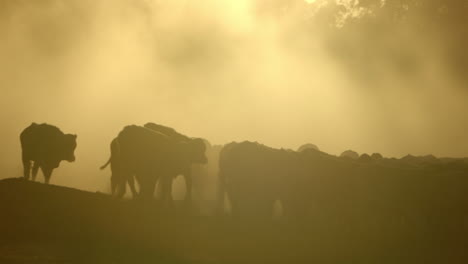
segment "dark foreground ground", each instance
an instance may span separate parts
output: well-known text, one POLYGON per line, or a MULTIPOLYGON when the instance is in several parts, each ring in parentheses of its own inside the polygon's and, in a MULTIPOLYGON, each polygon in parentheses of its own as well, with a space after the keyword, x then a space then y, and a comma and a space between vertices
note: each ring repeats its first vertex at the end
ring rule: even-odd
POLYGON ((86 192, 68 188, 14 179, 0 180, 0 263, 259 263, 449 263, 468 263, 468 224, 465 218, 446 215, 447 220, 430 222, 420 219, 388 221, 388 223, 379 223, 363 217, 362 221, 335 218, 328 221, 313 221, 289 222, 281 219, 258 223, 241 223, 228 217, 198 216, 195 209, 177 203, 175 210, 164 210, 156 204, 142 204, 135 201, 117 201, 104 194, 86 192))

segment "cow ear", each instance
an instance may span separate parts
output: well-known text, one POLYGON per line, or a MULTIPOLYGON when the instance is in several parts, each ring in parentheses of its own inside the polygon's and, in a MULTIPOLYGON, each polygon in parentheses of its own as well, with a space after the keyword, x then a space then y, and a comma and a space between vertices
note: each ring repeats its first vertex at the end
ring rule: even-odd
POLYGON ((77 135, 75 134, 73 134, 73 138, 76 139, 77 137, 77 135))

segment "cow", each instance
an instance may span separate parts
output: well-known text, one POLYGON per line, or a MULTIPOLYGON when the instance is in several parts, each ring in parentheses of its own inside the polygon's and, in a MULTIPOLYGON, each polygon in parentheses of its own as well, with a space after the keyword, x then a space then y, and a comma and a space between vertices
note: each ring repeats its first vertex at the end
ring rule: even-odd
POLYGON ((359 158, 359 154, 356 152, 352 150, 347 150, 342 153, 341 153, 340 157, 342 158, 356 160, 359 158))
POLYGON ((76 139, 78 135, 68 134, 64 134, 60 129, 55 126, 47 124, 39 124, 33 123, 23 130, 20 135, 20 139, 22 151, 22 161, 24 169, 24 179, 29 180, 31 172, 31 164, 33 161, 32 172, 32 180, 34 181, 37 175, 38 169, 41 168, 45 179, 45 183, 48 184, 53 170, 59 167, 61 161, 64 160, 71 162, 75 161, 74 151, 77 145, 76 139))
MULTIPOLYGON (((118 138, 114 138, 111 142, 110 146, 111 154, 110 158, 108 160, 104 165, 100 167, 101 170, 105 169, 110 164, 111 172, 111 176, 110 180, 111 184, 111 196, 118 195, 120 199, 125 193, 126 185, 117 185, 124 179, 125 175, 122 175, 122 172, 120 168, 120 148, 118 138), (120 187, 122 190, 118 192, 117 187, 120 187)), ((138 194, 136 190, 134 181, 134 177, 128 177, 127 180, 131 190, 134 198, 138 196, 138 194)))
POLYGON ((319 148, 314 144, 311 143, 307 143, 302 145, 298 148, 297 152, 301 152, 308 149, 313 149, 319 151, 319 148))
MULTIPOLYGON (((119 188, 124 188, 117 192, 117 183, 122 175, 121 171, 119 171, 120 161, 119 151, 120 151, 119 143, 116 137, 111 143, 111 156, 107 162, 107 163, 100 167, 104 170, 110 163, 112 172, 111 179, 111 191, 112 195, 118 194, 120 197, 124 195, 125 191, 125 185, 120 185, 119 188)), ((188 143, 196 148, 203 148, 204 141, 201 139, 188 137, 179 133, 172 128, 153 123, 147 123, 144 127, 167 136, 167 139, 176 143, 188 143)), ((191 161, 183 165, 180 166, 178 171, 174 172, 175 174, 171 177, 163 178, 169 182, 161 182, 159 186, 161 186, 161 193, 165 193, 171 197, 172 183, 173 179, 179 175, 184 177, 186 185, 186 191, 185 200, 191 200, 192 192, 192 188, 191 161), (168 190, 162 190, 163 185, 168 190)), ((135 188, 133 177, 129 177, 128 182, 134 198, 138 195, 138 194, 135 188)), ((206 164, 206 159, 204 161, 197 163, 206 164)))
MULTIPOLYGON (((192 164, 207 164, 206 158, 203 162, 188 162, 185 164, 180 166, 180 171, 174 173, 177 173, 172 177, 168 177, 166 180, 170 182, 164 183, 161 182, 159 186, 161 186, 161 193, 172 195, 172 183, 175 178, 180 175, 184 177, 186 189, 185 200, 189 202, 192 198, 192 188, 193 184, 192 177, 192 164), (162 190, 164 186, 169 190, 162 190)), ((175 142, 186 143, 191 143, 201 149, 204 145, 205 151, 207 144, 203 139, 197 138, 191 138, 179 133, 172 128, 158 124, 152 123, 145 123, 144 127, 163 134, 167 136, 175 142)))
POLYGON ((281 149, 274 149, 258 143, 246 141, 239 143, 235 142, 225 145, 220 154, 219 163, 218 210, 223 211, 224 201, 224 196, 227 195, 231 205, 231 213, 235 218, 254 219, 265 219, 271 217, 273 214, 274 203, 279 200, 283 206, 284 211, 290 209, 289 204, 289 194, 292 194, 289 188, 296 177, 299 177, 300 167, 298 163, 299 160, 297 152, 281 149))
POLYGON ((160 180, 163 186, 162 200, 169 200, 171 199, 170 185, 174 176, 180 174, 190 163, 206 163, 205 149, 205 145, 193 140, 186 142, 177 141, 166 135, 157 131, 144 127, 133 125, 125 127, 117 136, 118 146, 118 156, 111 157, 117 153, 112 153, 109 163, 117 162, 114 168, 118 174, 115 180, 114 186, 117 186, 117 195, 121 196, 127 182, 134 176, 138 182, 140 187, 140 197, 144 199, 152 198, 157 181, 160 180))

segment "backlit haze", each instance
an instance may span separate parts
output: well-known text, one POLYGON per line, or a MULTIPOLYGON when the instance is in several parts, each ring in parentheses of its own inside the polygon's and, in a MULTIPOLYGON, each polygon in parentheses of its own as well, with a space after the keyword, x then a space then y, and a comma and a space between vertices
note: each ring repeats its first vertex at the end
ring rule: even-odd
MULTIPOLYGON (((256 141, 273 147, 296 149, 304 143, 314 143, 323 151, 337 155, 348 148, 364 154, 378 152, 388 157, 400 157, 408 154, 462 157, 468 155, 467 53, 465 49, 467 31, 460 21, 440 21, 446 17, 454 18, 456 10, 439 8, 439 13, 412 13, 400 19, 387 14, 388 1, 274 0, 52 0, 36 1, 0 0, 0 168, 2 177, 22 176, 19 133, 32 122, 54 124, 66 133, 78 134, 75 164, 64 162, 54 173, 52 183, 93 190, 107 191, 110 172, 98 169, 110 157, 109 143, 125 125, 153 122, 169 126, 186 135, 207 138, 213 145, 245 140, 256 141)), ((411 6, 402 10, 412 11, 411 6)))

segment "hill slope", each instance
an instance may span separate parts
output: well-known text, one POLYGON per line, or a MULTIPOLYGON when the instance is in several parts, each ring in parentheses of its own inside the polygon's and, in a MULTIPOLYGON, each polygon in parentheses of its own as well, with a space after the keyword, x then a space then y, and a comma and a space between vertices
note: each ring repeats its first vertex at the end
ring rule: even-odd
POLYGON ((5 179, 0 182, 0 262, 35 263, 68 263, 72 262, 101 263, 128 263, 138 258, 139 263, 151 260, 172 259, 171 263, 176 260, 170 250, 160 245, 154 235, 158 230, 160 237, 167 237, 163 233, 171 232, 171 225, 155 225, 160 220, 155 210, 148 210, 147 206, 135 204, 131 201, 123 201, 112 199, 109 195, 87 192, 69 188, 16 179, 5 179))
POLYGON ((138 201, 116 200, 105 194, 87 192, 74 189, 15 179, 0 180, 0 263, 256 263, 463 263, 467 262, 468 234, 468 219, 455 217, 446 224, 428 222, 424 219, 413 219, 412 223, 394 224, 381 224, 366 220, 351 222, 346 219, 331 219, 326 223, 312 220, 300 223, 283 220, 244 223, 229 218, 211 216, 207 217, 195 216, 179 204, 175 210, 165 210, 156 203, 142 204, 138 201))

